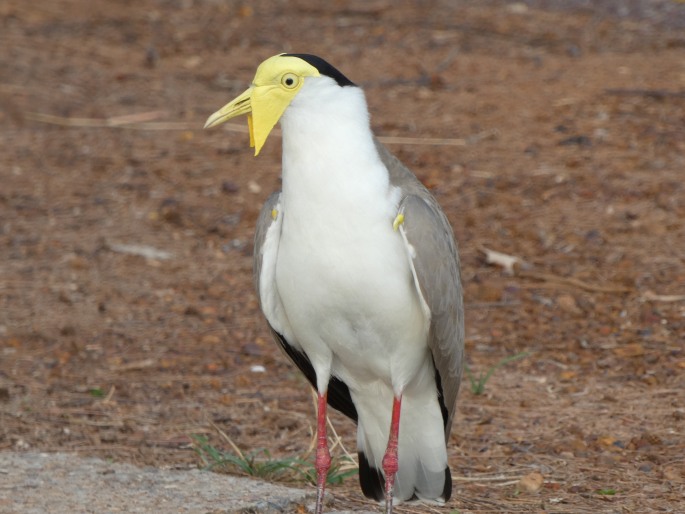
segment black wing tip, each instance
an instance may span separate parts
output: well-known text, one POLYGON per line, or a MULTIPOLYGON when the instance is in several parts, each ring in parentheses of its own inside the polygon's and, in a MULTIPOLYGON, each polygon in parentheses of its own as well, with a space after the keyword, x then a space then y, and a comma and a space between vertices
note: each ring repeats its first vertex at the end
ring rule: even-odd
MULTIPOLYGON (((358 414, 347 385, 336 377, 331 377, 328 386, 328 404, 349 418, 356 424, 358 421, 358 414)), ((283 335, 272 329, 272 333, 287 355, 296 365, 304 375, 314 389, 316 389, 317 384, 315 371, 307 355, 302 351, 296 349, 288 343, 283 335)))
POLYGON ((321 74, 329 77, 336 81, 337 84, 342 87, 349 86, 355 86, 357 85, 350 80, 340 71, 322 58, 315 55, 304 53, 288 53, 282 55, 290 57, 296 57, 303 60, 316 68, 321 74))
MULTIPOLYGON (((443 420, 443 425, 445 434, 449 434, 449 428, 448 424, 449 420, 449 411, 445 403, 444 395, 441 376, 433 357, 433 363, 435 374, 435 379, 439 404, 443 420)), ((447 470, 449 474, 449 467, 447 470)))
POLYGON ((328 403, 331 407, 340 412, 352 420, 356 425, 358 422, 358 414, 350 393, 348 386, 342 381, 336 377, 332 377, 329 379, 328 390, 328 403))

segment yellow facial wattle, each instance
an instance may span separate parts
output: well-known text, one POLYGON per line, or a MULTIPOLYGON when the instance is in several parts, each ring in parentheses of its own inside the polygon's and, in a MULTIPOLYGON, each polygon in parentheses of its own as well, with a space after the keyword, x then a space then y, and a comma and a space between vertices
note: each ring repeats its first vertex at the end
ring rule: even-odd
POLYGON ((205 128, 209 128, 225 122, 232 118, 244 114, 248 114, 248 125, 250 136, 250 146, 255 148, 255 155, 258 155, 268 136, 304 83, 305 77, 315 77, 320 75, 319 71, 312 65, 297 57, 280 54, 264 61, 258 68, 250 88, 210 116, 205 124, 205 128))

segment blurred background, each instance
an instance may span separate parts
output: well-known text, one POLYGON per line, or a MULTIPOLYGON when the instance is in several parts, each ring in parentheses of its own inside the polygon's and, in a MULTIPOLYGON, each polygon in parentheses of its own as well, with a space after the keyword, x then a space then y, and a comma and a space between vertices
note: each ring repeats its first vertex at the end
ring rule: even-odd
MULTIPOLYGON (((366 90, 374 130, 437 196, 453 226, 460 245, 467 314, 468 369, 449 446, 455 487, 451 508, 464 512, 635 512, 683 510, 685 465, 685 3, 677 0, 587 1, 367 1, 63 0, 36 2, 2 0, 0 12, 0 450, 72 452, 161 467, 193 467, 206 464, 198 440, 230 453, 228 439, 245 453, 264 448, 275 458, 308 455, 314 410, 307 384, 270 339, 251 284, 253 230, 260 204, 280 185, 280 138, 274 133, 257 160, 249 147, 245 119, 212 131, 201 131, 205 118, 247 87, 260 61, 281 51, 319 54, 366 90), (545 481, 522 493, 518 480, 539 472, 545 481)), ((331 489, 350 509, 363 504, 354 477, 331 489)), ((354 454, 354 426, 341 416, 331 415, 344 446, 354 454)))

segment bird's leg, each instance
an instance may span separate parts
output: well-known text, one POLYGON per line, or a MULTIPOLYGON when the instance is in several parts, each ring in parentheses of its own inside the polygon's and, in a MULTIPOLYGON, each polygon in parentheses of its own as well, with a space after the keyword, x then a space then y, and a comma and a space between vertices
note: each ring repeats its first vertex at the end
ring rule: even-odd
POLYGON ((398 451, 398 444, 401 402, 402 396, 394 398, 389 438, 387 448, 382 462, 382 466, 385 474, 385 486, 386 514, 392 514, 393 506, 393 490, 396 474, 399 468, 398 451))
POLYGON ((316 514, 322 514, 325 489, 328 471, 331 464, 331 456, 328 448, 326 419, 327 401, 327 393, 318 393, 317 426, 317 445, 315 462, 315 466, 317 474, 317 487, 316 514))

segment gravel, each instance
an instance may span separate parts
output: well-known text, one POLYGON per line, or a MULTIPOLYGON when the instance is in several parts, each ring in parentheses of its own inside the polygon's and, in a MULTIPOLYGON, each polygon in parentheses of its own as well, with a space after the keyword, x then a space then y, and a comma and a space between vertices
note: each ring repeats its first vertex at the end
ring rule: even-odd
POLYGON ((247 478, 224 475, 198 470, 166 470, 149 467, 142 468, 127 464, 115 463, 95 458, 83 458, 70 454, 0 452, 0 513, 44 514, 113 513, 200 513, 204 514, 243 513, 287 513, 309 511, 313 506, 316 493, 312 490, 301 490, 262 482, 247 478))

